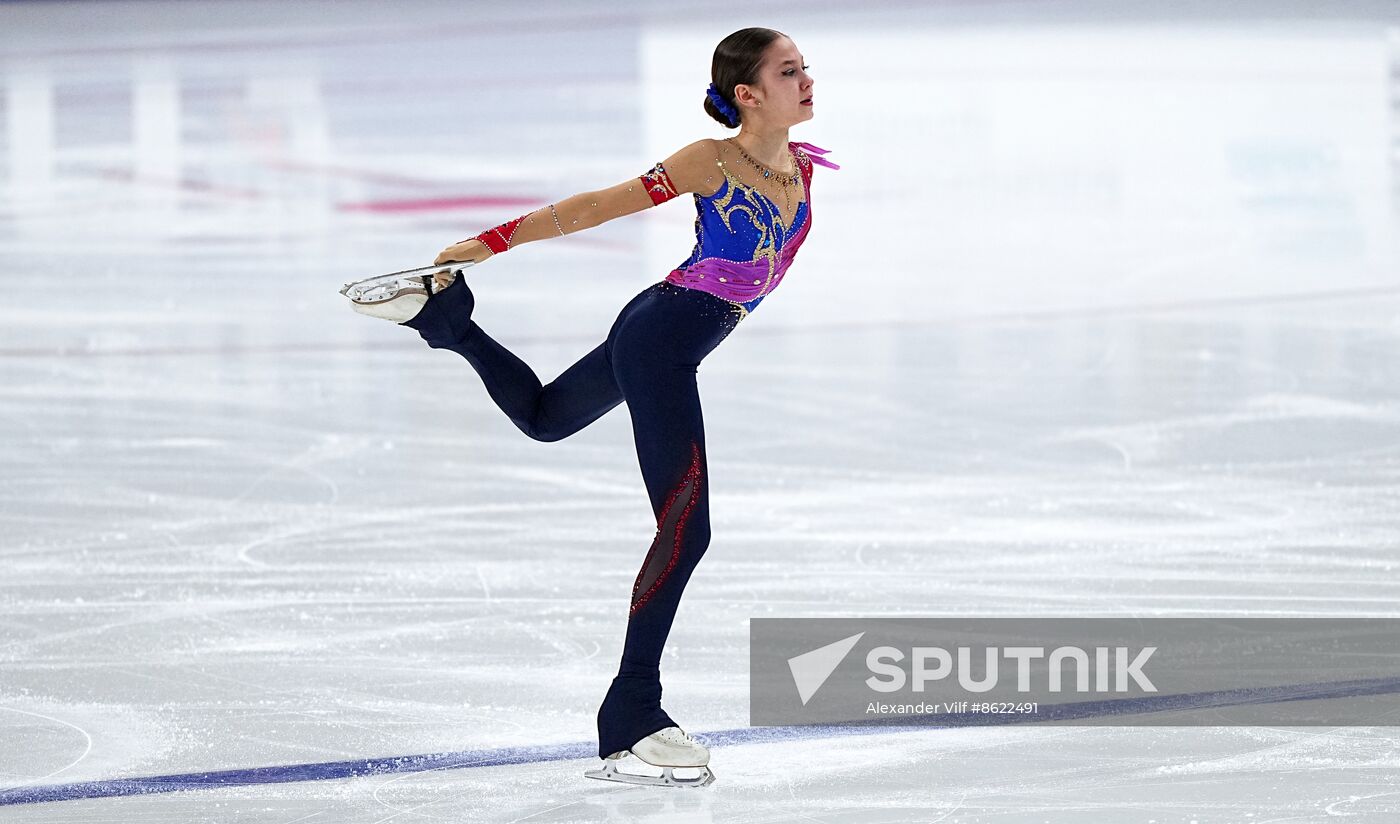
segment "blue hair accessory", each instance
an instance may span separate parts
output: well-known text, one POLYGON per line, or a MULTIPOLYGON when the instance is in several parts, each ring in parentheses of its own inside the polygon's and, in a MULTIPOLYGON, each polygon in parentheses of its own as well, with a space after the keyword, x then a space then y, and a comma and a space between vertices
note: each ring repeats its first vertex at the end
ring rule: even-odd
POLYGON ((725 101, 718 91, 713 81, 707 88, 706 93, 717 109, 726 117, 729 122, 730 126, 738 126, 739 117, 736 109, 731 105, 725 101))

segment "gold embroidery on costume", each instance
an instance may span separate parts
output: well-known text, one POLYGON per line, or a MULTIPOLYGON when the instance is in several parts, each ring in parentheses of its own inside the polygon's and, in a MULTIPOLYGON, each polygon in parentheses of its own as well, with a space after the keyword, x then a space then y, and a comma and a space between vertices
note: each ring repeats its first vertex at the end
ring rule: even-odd
MULTIPOLYGON (((777 242, 777 228, 782 227, 782 235, 785 242, 792 227, 784 223, 776 205, 755 188, 740 181, 729 172, 722 160, 719 165, 730 185, 724 196, 715 200, 713 204, 717 213, 731 233, 735 232, 730 217, 736 213, 744 213, 759 233, 752 262, 766 261, 769 273, 760 291, 765 292, 775 274, 778 263, 779 250, 777 242), (745 196, 740 203, 735 203, 735 192, 743 192, 745 196), (762 206, 765 201, 769 204, 769 209, 762 206)), ((796 221, 797 213, 795 209, 792 220, 796 221)), ((799 208, 805 200, 805 190, 799 208)))

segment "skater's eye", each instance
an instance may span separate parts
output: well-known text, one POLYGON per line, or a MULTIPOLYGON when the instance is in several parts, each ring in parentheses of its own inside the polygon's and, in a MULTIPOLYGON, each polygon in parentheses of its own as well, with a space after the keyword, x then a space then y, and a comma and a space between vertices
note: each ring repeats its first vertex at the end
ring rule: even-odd
MULTIPOLYGON (((788 76, 795 74, 796 69, 790 69, 786 71, 783 73, 788 76)), ((810 65, 805 65, 802 67, 804 71, 810 68, 810 65)))

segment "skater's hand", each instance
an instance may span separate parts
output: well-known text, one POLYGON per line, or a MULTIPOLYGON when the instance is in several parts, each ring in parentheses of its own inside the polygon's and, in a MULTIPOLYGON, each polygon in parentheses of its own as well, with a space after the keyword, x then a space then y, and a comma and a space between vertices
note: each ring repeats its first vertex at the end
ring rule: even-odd
POLYGON ((469 239, 448 247, 441 252, 434 261, 434 265, 443 263, 469 261, 478 263, 492 256, 493 252, 481 241, 474 239, 469 239))
MULTIPOLYGON (((480 241, 475 239, 469 239, 448 247, 441 252, 434 260, 434 265, 453 262, 471 261, 475 263, 480 263, 493 255, 492 250, 480 241)), ((445 288, 450 285, 456 276, 450 272, 439 272, 434 275, 434 280, 440 288, 445 288)))

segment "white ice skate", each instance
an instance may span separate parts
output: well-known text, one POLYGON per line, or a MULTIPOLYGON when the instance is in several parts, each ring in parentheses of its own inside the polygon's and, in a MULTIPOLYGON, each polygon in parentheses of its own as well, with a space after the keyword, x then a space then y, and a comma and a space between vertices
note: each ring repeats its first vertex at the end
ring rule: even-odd
POLYGON ((631 749, 615 753, 605 758, 603 768, 584 772, 586 777, 641 785, 679 787, 703 787, 713 782, 714 777, 708 767, 709 751, 704 745, 679 728, 674 726, 665 728, 637 742, 631 749), (660 776, 649 772, 629 772, 618 768, 622 765, 631 766, 628 755, 646 767, 660 768, 660 776), (691 776, 676 776, 672 770, 676 768, 698 769, 698 774, 691 776))
POLYGON ((472 260, 447 263, 375 276, 345 284, 339 292, 350 299, 352 308, 363 314, 400 323, 412 319, 426 303, 429 296, 439 291, 432 275, 444 272, 454 275, 473 264, 472 260))

